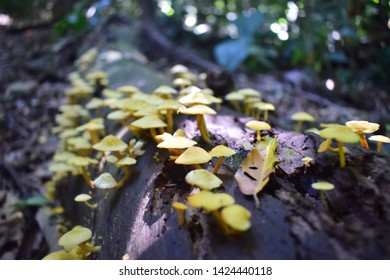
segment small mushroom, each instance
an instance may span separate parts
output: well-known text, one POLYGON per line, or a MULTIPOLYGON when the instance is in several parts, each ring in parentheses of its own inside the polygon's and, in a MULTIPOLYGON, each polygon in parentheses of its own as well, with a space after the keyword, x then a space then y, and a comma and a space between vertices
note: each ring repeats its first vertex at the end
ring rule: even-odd
POLYGON ((75 226, 73 229, 63 235, 58 241, 58 245, 63 246, 66 251, 70 251, 74 248, 79 247, 80 249, 78 253, 80 255, 85 256, 89 254, 90 253, 97 252, 101 249, 99 247, 95 247, 88 243, 91 239, 92 237, 92 233, 90 229, 80 226, 75 226))
POLYGON ((381 153, 382 147, 382 143, 390 143, 390 138, 383 135, 374 135, 368 138, 370 141, 374 141, 378 142, 377 147, 377 152, 380 153, 381 153))
POLYGON ((184 203, 178 202, 173 202, 172 205, 177 211, 178 217, 178 221, 180 226, 186 223, 185 222, 184 212, 187 208, 187 207, 184 203))
POLYGON ((112 176, 110 173, 102 173, 101 175, 96 178, 93 182, 93 184, 96 188, 103 189, 109 189, 114 188, 117 186, 117 182, 112 176))
POLYGON ((372 123, 367 121, 360 121, 352 120, 354 121, 349 121, 344 124, 348 127, 359 136, 361 145, 363 148, 367 149, 369 148, 368 144, 366 140, 366 134, 375 132, 379 129, 380 125, 376 123, 372 123))
POLYGON ((264 111, 263 120, 266 121, 268 120, 268 113, 269 111, 273 111, 275 110, 275 106, 273 104, 264 102, 257 102, 253 104, 252 103, 251 107, 254 108, 258 109, 258 114, 254 117, 258 118, 256 119, 260 118, 260 111, 264 111))
POLYGON ((227 206, 234 204, 235 200, 234 199, 231 195, 224 193, 214 193, 209 191, 203 190, 198 193, 189 196, 187 200, 189 205, 194 208, 203 208, 206 212, 210 212, 215 211, 227 206))
POLYGON ((204 169, 198 169, 190 171, 185 177, 185 180, 188 184, 196 186, 203 190, 211 190, 220 187, 223 182, 216 176, 210 172, 204 169))
POLYGON ((315 117, 310 114, 305 112, 296 112, 298 113, 294 113, 291 117, 292 120, 297 121, 297 123, 295 129, 296 132, 300 132, 302 127, 302 125, 304 121, 311 122, 315 121, 315 117))
POLYGON ((176 94, 177 92, 177 90, 169 86, 165 85, 161 85, 153 91, 153 94, 155 94, 164 99, 171 99, 172 95, 176 94))
MULTIPOLYGON (((148 115, 150 116, 145 116, 131 123, 131 125, 137 128, 142 129, 150 129, 150 133, 154 141, 157 134, 155 129, 158 128, 162 129, 163 128, 167 126, 168 125, 157 117, 159 116, 153 115, 148 115)), ((163 133, 164 131, 160 132, 163 133)))
POLYGON ((82 175, 89 186, 93 187, 93 183, 88 172, 87 167, 88 166, 92 164, 96 164, 99 162, 95 159, 84 157, 77 156, 71 158, 66 162, 70 165, 76 166, 81 168, 82 175))
POLYGON ((196 119, 199 131, 200 131, 202 139, 207 143, 210 144, 211 142, 210 136, 207 129, 205 120, 204 119, 204 115, 215 115, 216 111, 209 107, 205 105, 194 105, 188 108, 178 110, 178 113, 185 114, 196 115, 196 119))
POLYGON ((325 182, 321 181, 323 182, 318 182, 314 183, 311 185, 313 189, 319 190, 320 194, 320 200, 324 207, 324 208, 328 210, 328 204, 325 198, 325 192, 334 189, 334 185, 328 182, 325 182))
POLYGON ((305 157, 301 160, 304 162, 305 168, 305 174, 306 172, 308 167, 310 167, 310 165, 313 160, 314 159, 308 156, 305 157))
POLYGON ((247 127, 253 130, 256 130, 257 132, 257 141, 261 142, 261 133, 260 135, 261 130, 270 130, 271 128, 271 126, 267 123, 266 122, 253 120, 254 121, 250 121, 245 124, 247 127))
POLYGON ((201 169, 200 163, 201 164, 205 163, 211 160, 211 157, 208 152, 203 149, 199 147, 193 147, 195 146, 191 147, 190 147, 179 156, 175 161, 176 164, 193 165, 194 165, 195 168, 200 169, 201 169))
POLYGON ((87 206, 92 209, 96 208, 97 206, 96 204, 92 204, 88 201, 92 199, 92 197, 90 195, 86 194, 80 194, 78 195, 73 199, 77 202, 82 202, 87 206))
POLYGON ((334 125, 329 127, 328 127, 320 131, 319 134, 322 138, 329 139, 336 139, 338 144, 338 151, 340 162, 340 167, 343 168, 345 167, 345 153, 343 145, 343 143, 354 143, 359 141, 359 138, 357 134, 350 130, 347 126, 339 125, 334 125))
POLYGON ((114 164, 117 166, 119 166, 123 168, 124 170, 124 175, 122 178, 115 187, 118 188, 122 187, 123 185, 126 181, 131 175, 132 172, 129 166, 134 165, 137 161, 137 160, 128 156, 125 157, 119 160, 114 164))
POLYGON ((223 145, 219 145, 215 147, 209 152, 209 153, 211 157, 218 157, 217 163, 216 164, 213 170, 213 174, 217 174, 220 167, 225 157, 229 157, 235 154, 236 152, 232 149, 223 145))
POLYGON ((114 152, 118 158, 122 158, 122 156, 120 152, 121 151, 125 150, 128 146, 128 145, 114 135, 109 135, 105 137, 100 141, 100 142, 92 146, 95 150, 106 152, 111 151, 109 152, 114 152))
POLYGON ((104 128, 103 119, 99 118, 91 120, 87 123, 76 128, 76 131, 85 131, 85 130, 89 132, 92 144, 95 144, 99 142, 99 137, 98 132, 100 131, 104 131, 104 128))
POLYGON ((229 235, 240 233, 248 230, 251 226, 250 218, 252 213, 244 207, 240 205, 236 204, 232 204, 223 208, 221 211, 221 218, 225 225, 223 227, 226 234, 229 235))
POLYGON ((183 149, 191 147, 197 144, 197 142, 186 137, 182 136, 173 136, 167 133, 168 134, 163 133, 164 136, 160 135, 156 137, 159 139, 163 137, 165 139, 164 140, 156 146, 160 148, 168 149, 170 153, 174 156, 178 156, 183 153, 183 149))
POLYGON ((160 112, 164 111, 167 123, 167 131, 168 133, 172 133, 173 131, 173 127, 174 123, 173 122, 173 112, 178 110, 180 107, 181 106, 177 101, 168 99, 158 106, 157 109, 160 112))

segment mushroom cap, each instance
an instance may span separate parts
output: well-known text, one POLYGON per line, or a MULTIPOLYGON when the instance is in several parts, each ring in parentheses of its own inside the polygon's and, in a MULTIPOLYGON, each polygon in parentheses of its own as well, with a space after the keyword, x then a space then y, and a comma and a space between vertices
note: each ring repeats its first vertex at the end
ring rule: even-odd
POLYGON ((69 165, 78 166, 87 166, 91 164, 96 164, 99 162, 95 159, 94 159, 87 157, 75 156, 77 157, 73 157, 67 160, 67 162, 69 165))
POLYGON ((130 99, 122 99, 115 102, 115 106, 125 111, 136 111, 140 110, 145 107, 151 104, 144 100, 135 100, 128 98, 130 99))
POLYGON ((354 132, 346 126, 340 125, 335 125, 326 128, 320 131, 319 134, 322 138, 330 138, 335 139, 340 142, 347 143, 354 143, 359 141, 359 136, 354 132))
POLYGON ((209 94, 206 94, 204 91, 200 90, 196 92, 195 91, 190 93, 187 95, 180 98, 178 99, 179 103, 187 105, 197 104, 201 104, 206 105, 214 103, 220 103, 223 101, 219 98, 217 98, 209 94))
POLYGON ((153 105, 149 105, 133 113, 133 116, 138 117, 150 116, 154 115, 158 116, 158 111, 157 106, 153 105))
POLYGON ((188 184, 196 186, 203 190, 211 190, 220 187, 223 182, 216 176, 212 173, 204 169, 198 169, 190 171, 185 177, 185 180, 188 184))
POLYGON ((128 95, 130 95, 136 92, 139 92, 140 91, 139 88, 136 87, 131 85, 125 85, 121 86, 117 88, 116 87, 116 91, 124 93, 128 95))
POLYGON ((136 164, 137 160, 131 157, 127 156, 117 161, 115 164, 118 166, 132 165, 136 164))
POLYGON ((78 202, 83 202, 91 200, 93 198, 90 195, 86 194, 80 194, 78 195, 73 199, 78 202))
POLYGON ((95 98, 93 98, 84 106, 88 109, 94 109, 104 106, 104 102, 103 99, 94 97, 95 98))
POLYGON ((253 130, 270 130, 271 128, 271 127, 268 123, 261 121, 254 120, 247 122, 245 125, 249 128, 253 130))
POLYGON ((244 88, 237 90, 237 92, 242 94, 246 97, 261 97, 261 93, 258 91, 254 89, 250 88, 244 88))
POLYGON ((311 122, 315 121, 315 117, 310 114, 306 112, 304 112, 300 111, 302 112, 297 112, 292 115, 291 118, 292 120, 297 121, 306 121, 311 122))
POLYGON ((275 110, 275 106, 273 104, 264 102, 257 102, 253 104, 250 106, 258 109, 261 110, 263 110, 274 111, 275 110))
POLYGON ((95 150, 107 152, 105 151, 120 151, 125 149, 129 146, 128 145, 114 135, 107 135, 107 136, 103 138, 100 142, 92 146, 95 150))
POLYGON ((180 91, 180 95, 183 96, 193 93, 201 91, 202 89, 199 88, 199 87, 192 85, 189 86, 181 90, 180 91))
POLYGON ((221 216, 225 223, 231 227, 232 228, 239 231, 245 231, 249 229, 251 225, 250 219, 251 215, 251 212, 246 209, 246 208, 242 206, 237 204, 233 204, 226 207, 221 210, 221 216))
POLYGON ((212 115, 216 114, 216 111, 209 107, 205 105, 201 104, 196 104, 198 105, 194 105, 188 108, 182 108, 177 111, 177 112, 182 114, 199 115, 212 115))
POLYGON ((110 173, 103 173, 93 181, 93 185, 97 188, 102 189, 108 189, 113 188, 117 185, 117 181, 114 179, 110 173))
POLYGON ((70 165, 63 162, 55 162, 57 161, 50 163, 49 167, 48 168, 49 171, 54 172, 60 173, 63 172, 70 172, 74 170, 74 167, 70 165))
POLYGON ((76 131, 93 130, 91 131, 100 130, 104 130, 104 126, 103 121, 101 118, 96 118, 98 119, 94 119, 80 126, 76 127, 76 131))
POLYGON ((173 208, 174 208, 178 210, 186 210, 188 208, 184 203, 178 202, 173 202, 172 204, 173 208))
POLYGON ((132 126, 142 129, 156 128, 161 127, 165 127, 168 125, 157 117, 159 116, 153 115, 148 115, 150 116, 145 116, 131 123, 132 126))
POLYGON ((58 241, 58 245, 65 247, 67 248, 65 249, 71 249, 76 246, 91 239, 92 235, 92 231, 90 229, 77 225, 79 226, 76 226, 70 231, 61 236, 61 237, 58 241))
POLYGON ((380 125, 376 123, 372 123, 367 121, 361 121, 353 120, 345 123, 346 126, 350 128, 353 132, 355 132, 359 134, 366 133, 372 133, 378 130, 380 126, 380 125))
POLYGON ((372 135, 374 136, 370 136, 368 139, 371 141, 374 141, 386 143, 390 143, 390 138, 386 136, 382 135, 372 135))
POLYGON ((205 190, 203 190, 196 194, 189 196, 187 200, 188 204, 192 207, 197 208, 203 208, 207 210, 208 211, 214 211, 232 204, 234 204, 235 200, 234 199, 231 195, 224 193, 213 193, 209 191, 205 190))
POLYGON ((107 162, 114 163, 116 163, 118 160, 119 159, 115 156, 111 154, 106 157, 107 162))
POLYGON ((200 164, 205 163, 211 160, 211 157, 208 152, 203 149, 199 147, 190 147, 180 155, 175 161, 176 164, 184 164, 188 165, 195 164, 200 164))
POLYGON ((171 137, 167 136, 162 142, 157 145, 158 148, 173 149, 182 149, 191 147, 197 144, 197 142, 193 140, 189 139, 185 137, 179 136, 173 136, 171 137))
POLYGON ((189 72, 189 69, 185 66, 181 64, 176 64, 178 65, 175 65, 171 68, 169 72, 172 74, 178 74, 180 73, 189 72))
POLYGON ((303 158, 302 157, 302 161, 306 162, 310 162, 313 161, 313 158, 312 158, 308 156, 307 156, 303 158))
POLYGON ((232 149, 223 145, 219 145, 215 147, 209 152, 209 153, 211 157, 228 157, 233 155, 237 153, 232 149))
POLYGON ((177 93, 177 90, 169 86, 165 85, 161 85, 153 91, 153 94, 156 94, 161 97, 165 97, 170 98, 171 96, 172 95, 177 93))
POLYGON ((318 182, 311 184, 311 185, 313 189, 325 191, 332 190, 334 189, 334 185, 328 182, 320 181, 322 182, 318 182))
POLYGON ((189 80, 184 78, 177 78, 175 79, 174 79, 172 83, 174 84, 172 85, 179 86, 188 86, 192 84, 192 81, 189 80))
POLYGON ((225 96, 225 100, 232 101, 243 101, 245 99, 245 95, 242 94, 242 93, 235 91, 229 93, 225 96))
MULTIPOLYGON (((60 250, 51 253, 45 256, 42 260, 70 260, 75 259, 74 257, 65 250, 60 250)), ((81 260, 81 257, 80 258, 81 260)))
POLYGON ((181 106, 176 100, 168 99, 167 99, 157 107, 158 112, 159 111, 166 110, 176 110, 180 108, 181 106))
POLYGON ((120 110, 116 110, 111 112, 107 115, 107 119, 116 120, 122 120, 127 118, 131 116, 131 112, 127 111, 120 110))
POLYGON ((53 157, 53 160, 56 161, 65 161, 63 162, 67 161, 67 160, 77 156, 76 154, 66 151, 62 151, 60 152, 56 152, 53 157))

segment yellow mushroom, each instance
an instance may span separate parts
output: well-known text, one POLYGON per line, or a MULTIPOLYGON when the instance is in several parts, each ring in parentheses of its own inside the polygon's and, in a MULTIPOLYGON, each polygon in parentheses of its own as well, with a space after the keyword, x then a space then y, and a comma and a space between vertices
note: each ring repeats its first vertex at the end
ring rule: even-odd
POLYGON ((218 157, 217 163, 216 164, 213 170, 213 174, 217 174, 220 167, 225 157, 229 157, 235 154, 236 152, 232 149, 223 145, 219 145, 215 147, 209 152, 209 153, 211 157, 218 157))
POLYGON ((368 144, 366 140, 366 134, 375 132, 379 129, 380 125, 376 123, 372 123, 367 121, 359 121, 354 120, 344 123, 348 127, 359 136, 361 145, 363 148, 367 149, 369 148, 368 144))
POLYGON ((320 191, 320 200, 324 207, 324 208, 328 210, 328 204, 325 198, 325 192, 334 189, 334 185, 330 183, 322 181, 323 182, 318 182, 311 184, 312 188, 320 191))
POLYGON ((260 135, 261 130, 270 130, 271 128, 271 126, 267 123, 266 122, 253 120, 246 123, 246 127, 247 127, 253 130, 257 131, 257 141, 261 142, 261 133, 260 135))
POLYGON ((190 147, 179 156, 175 161, 176 164, 193 165, 194 165, 195 168, 200 169, 201 169, 200 164, 202 164, 210 161, 211 157, 208 152, 203 149, 199 147, 193 147, 190 147))
POLYGON ((382 147, 382 143, 390 143, 390 138, 383 135, 374 135, 370 137, 369 138, 370 141, 374 141, 378 142, 377 147, 377 152, 380 153, 381 153, 382 147))
POLYGON ((350 130, 347 126, 339 125, 334 125, 324 129, 319 132, 319 135, 323 138, 329 139, 333 139, 337 140, 338 146, 338 151, 340 162, 340 167, 343 168, 345 167, 345 151, 343 145, 343 143, 354 143, 359 141, 359 139, 358 135, 350 130))
POLYGON ((179 225, 181 225, 185 224, 184 212, 187 208, 188 207, 184 204, 179 202, 173 202, 172 204, 173 208, 175 208, 177 210, 178 218, 179 225))
POLYGON ((311 122, 315 121, 315 119, 311 114, 304 112, 296 112, 298 113, 294 113, 291 117, 292 120, 297 121, 297 126, 296 124, 295 130, 296 132, 300 132, 302 128, 302 125, 304 121, 311 122))
POLYGON ((203 190, 211 190, 217 188, 221 186, 223 182, 216 176, 210 172, 204 169, 197 169, 191 171, 185 176, 185 180, 188 184, 196 186, 203 190))
POLYGON ((87 206, 92 209, 96 208, 97 206, 96 204, 92 204, 88 201, 92 199, 92 197, 90 195, 86 194, 80 194, 78 195, 73 199, 77 202, 82 202, 87 206))

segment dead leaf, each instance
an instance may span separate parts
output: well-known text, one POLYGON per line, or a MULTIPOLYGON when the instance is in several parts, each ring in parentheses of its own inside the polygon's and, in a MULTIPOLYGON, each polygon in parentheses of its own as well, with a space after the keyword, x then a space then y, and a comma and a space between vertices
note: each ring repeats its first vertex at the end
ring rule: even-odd
POLYGON ((253 195, 256 201, 257 207, 259 204, 256 194, 260 192, 265 186, 268 183, 270 174, 274 171, 274 166, 277 160, 277 157, 275 151, 278 143, 276 138, 271 140, 266 148, 259 150, 255 148, 249 152, 247 157, 242 163, 235 175, 235 178, 237 181, 241 192, 246 195, 253 195))

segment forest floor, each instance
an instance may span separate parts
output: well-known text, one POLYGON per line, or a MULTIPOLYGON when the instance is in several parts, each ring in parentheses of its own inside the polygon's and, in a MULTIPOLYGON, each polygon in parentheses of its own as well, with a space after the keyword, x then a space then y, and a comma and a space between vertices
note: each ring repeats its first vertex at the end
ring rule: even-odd
MULTIPOLYGON (((42 193, 44 183, 52 177, 47 167, 57 146, 56 137, 51 134, 51 129, 55 124, 55 116, 60 105, 64 103, 63 89, 70 87, 66 77, 71 71, 80 46, 75 37, 53 40, 51 29, 37 29, 20 32, 8 32, 0 29, 0 106, 0 126, 1 130, 0 147, 0 259, 40 259, 46 254, 48 248, 40 226, 36 219, 37 207, 29 207, 19 210, 13 206, 16 202, 42 193)), ((282 114, 274 112, 270 120, 283 129, 291 129, 293 124, 287 117, 294 112, 303 110, 315 112, 322 119, 318 121, 337 122, 357 117, 369 119, 371 112, 343 106, 299 87, 299 85, 275 75, 262 75, 250 76, 239 74, 236 78, 236 87, 253 87, 265 92, 265 100, 274 104, 282 114)), ((298 78, 300 71, 296 71, 298 78)))

